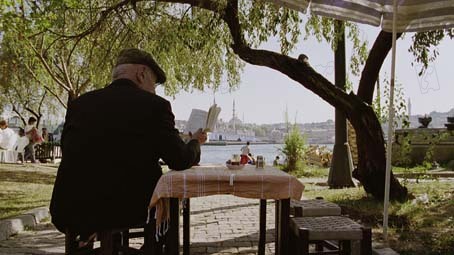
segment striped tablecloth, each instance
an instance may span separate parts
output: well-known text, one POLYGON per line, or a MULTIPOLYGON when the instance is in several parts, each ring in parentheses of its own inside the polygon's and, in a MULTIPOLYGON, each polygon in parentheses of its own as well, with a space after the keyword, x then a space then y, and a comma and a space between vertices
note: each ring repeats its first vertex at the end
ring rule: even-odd
POLYGON ((149 207, 156 207, 156 222, 158 226, 169 219, 169 211, 168 198, 185 198, 198 197, 221 194, 231 194, 237 196, 246 198, 269 199, 300 199, 305 186, 294 177, 282 171, 270 166, 261 169, 251 165, 246 166, 241 170, 229 170, 226 166, 218 165, 204 165, 194 167, 184 171, 170 171, 161 177, 154 191, 149 207))

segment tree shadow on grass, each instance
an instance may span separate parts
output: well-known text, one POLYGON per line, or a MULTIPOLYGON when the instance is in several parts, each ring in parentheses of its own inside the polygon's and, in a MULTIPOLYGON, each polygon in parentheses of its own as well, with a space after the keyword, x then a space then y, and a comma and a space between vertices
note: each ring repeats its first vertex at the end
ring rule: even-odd
POLYGON ((54 174, 49 174, 40 172, 32 171, 16 171, 2 170, 4 171, 0 171, 0 181, 17 182, 24 183, 45 184, 52 185, 54 184, 55 176, 54 174))

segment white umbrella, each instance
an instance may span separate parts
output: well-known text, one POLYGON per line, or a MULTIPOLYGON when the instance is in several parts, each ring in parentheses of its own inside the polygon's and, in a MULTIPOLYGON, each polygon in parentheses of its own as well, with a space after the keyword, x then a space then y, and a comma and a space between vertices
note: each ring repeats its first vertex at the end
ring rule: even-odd
POLYGON ((385 240, 387 240, 388 214, 392 147, 394 112, 394 108, 393 110, 396 49, 395 45, 397 32, 418 32, 454 27, 454 0, 311 0, 274 0, 276 1, 267 0, 277 4, 303 12, 309 7, 312 13, 338 19, 368 24, 376 26, 381 26, 384 31, 392 32, 392 55, 389 112, 386 166, 384 208, 383 231, 385 240))

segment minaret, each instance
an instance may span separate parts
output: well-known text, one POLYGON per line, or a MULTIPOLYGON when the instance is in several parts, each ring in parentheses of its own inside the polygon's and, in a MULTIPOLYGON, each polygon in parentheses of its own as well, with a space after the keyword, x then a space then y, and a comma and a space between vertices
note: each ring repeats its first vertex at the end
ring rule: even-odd
POLYGON ((235 108, 235 100, 233 100, 233 118, 232 116, 233 124, 233 129, 236 134, 236 125, 235 121, 236 123, 235 108))
POLYGON ((412 99, 408 98, 408 108, 407 110, 408 114, 409 119, 411 115, 411 100, 412 99))

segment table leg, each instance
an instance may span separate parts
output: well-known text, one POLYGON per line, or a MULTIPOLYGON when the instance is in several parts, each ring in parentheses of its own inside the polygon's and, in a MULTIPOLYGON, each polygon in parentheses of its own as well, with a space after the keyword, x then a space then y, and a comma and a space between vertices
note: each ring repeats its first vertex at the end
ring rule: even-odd
POLYGON ((278 229, 277 233, 278 235, 278 239, 276 245, 276 252, 275 254, 281 255, 285 255, 289 254, 289 248, 288 250, 289 242, 289 223, 290 203, 290 199, 283 199, 278 201, 277 200, 277 205, 279 212, 275 212, 279 215, 278 218, 278 229))
POLYGON ((258 255, 263 255, 265 254, 266 234, 266 199, 260 199, 260 212, 259 210, 260 217, 259 236, 258 255))
POLYGON ((189 255, 190 253, 190 198, 185 198, 183 204, 183 255, 189 255))
POLYGON ((169 228, 165 238, 165 246, 166 254, 169 255, 179 255, 179 199, 177 198, 170 198, 170 217, 169 228))

